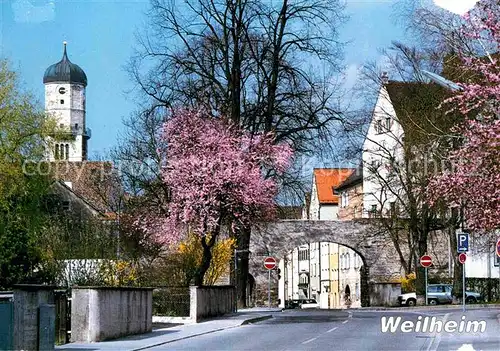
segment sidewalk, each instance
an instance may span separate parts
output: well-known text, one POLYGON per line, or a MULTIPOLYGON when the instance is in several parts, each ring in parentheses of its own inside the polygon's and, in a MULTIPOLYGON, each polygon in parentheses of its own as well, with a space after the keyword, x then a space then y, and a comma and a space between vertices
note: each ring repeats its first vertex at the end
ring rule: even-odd
POLYGON ((60 351, 73 350, 98 351, 103 350, 138 351, 184 339, 190 338, 231 328, 235 328, 242 325, 253 323, 263 320, 272 318, 272 313, 276 313, 281 311, 281 309, 274 309, 257 308, 240 310, 236 313, 229 315, 204 321, 199 323, 193 324, 180 325, 168 328, 154 330, 150 333, 131 336, 119 339, 94 343, 73 343, 56 346, 56 350, 60 351))

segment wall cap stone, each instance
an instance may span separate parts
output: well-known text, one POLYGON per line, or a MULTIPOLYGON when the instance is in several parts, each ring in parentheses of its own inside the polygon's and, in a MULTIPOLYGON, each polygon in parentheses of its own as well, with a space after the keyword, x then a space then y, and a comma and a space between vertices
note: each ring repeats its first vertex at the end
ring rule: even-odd
POLYGON ((122 287, 100 286, 72 286, 71 289, 78 290, 139 290, 137 291, 142 290, 151 291, 155 289, 156 288, 150 287, 130 287, 126 286, 122 287))
POLYGON ((15 284, 17 285, 13 285, 13 290, 35 291, 42 290, 54 290, 58 289, 58 287, 53 285, 35 284, 15 284))

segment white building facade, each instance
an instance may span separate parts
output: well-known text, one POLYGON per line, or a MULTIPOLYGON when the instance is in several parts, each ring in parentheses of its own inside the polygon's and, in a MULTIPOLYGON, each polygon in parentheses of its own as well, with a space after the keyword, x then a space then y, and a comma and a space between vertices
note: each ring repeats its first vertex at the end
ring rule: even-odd
MULTIPOLYGON (((398 198, 406 198, 401 185, 398 181, 398 177, 391 175, 392 164, 403 164, 403 151, 405 139, 404 130, 398 118, 391 95, 386 87, 392 83, 385 80, 381 86, 373 112, 372 117, 363 146, 362 158, 363 166, 363 217, 368 218, 379 215, 386 216, 396 211, 398 215, 405 215, 398 203, 398 198)), ((486 278, 499 278, 500 270, 497 259, 494 254, 494 245, 491 241, 486 243, 482 240, 474 240, 474 236, 471 236, 470 251, 465 265, 467 277, 486 278)), ((449 248, 448 270, 451 277, 454 261, 451 255, 458 255, 457 249, 448 244, 449 248)), ((413 84, 407 83, 397 82, 397 84, 413 84)))

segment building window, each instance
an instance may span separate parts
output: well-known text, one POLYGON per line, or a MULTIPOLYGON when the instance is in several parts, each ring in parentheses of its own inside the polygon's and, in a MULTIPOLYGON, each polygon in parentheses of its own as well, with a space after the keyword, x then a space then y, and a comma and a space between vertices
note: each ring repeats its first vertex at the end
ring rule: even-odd
POLYGON ((376 120, 375 125, 375 130, 377 134, 378 134, 382 133, 382 121, 380 120, 376 120))
POLYGON ((69 160, 69 144, 66 144, 65 147, 66 154, 65 157, 66 155, 66 160, 69 160))
POLYGON ((61 105, 64 104, 64 99, 61 99, 60 102, 61 105))
POLYGON ((396 207, 396 203, 397 202, 393 201, 391 202, 390 203, 390 212, 392 217, 396 217, 397 211, 396 207))
POLYGON ((60 154, 59 157, 60 155, 59 159, 65 159, 64 151, 65 149, 64 150, 64 145, 62 144, 59 145, 60 150, 60 154))
POLYGON ((298 255, 299 262, 300 261, 305 261, 309 259, 309 250, 299 250, 298 255))
POLYGON ((346 191, 342 192, 342 196, 341 200, 342 204, 342 207, 347 207, 348 205, 348 193, 349 192, 346 191))
POLYGON ((346 269, 350 269, 350 262, 351 264, 350 259, 350 255, 348 252, 346 255, 346 269))
POLYGON ((385 129, 388 131, 390 131, 391 127, 391 117, 390 119, 389 117, 385 119, 385 129))
POLYGON ((70 208, 70 202, 68 201, 63 201, 62 204, 62 209, 66 211, 68 211, 70 208))

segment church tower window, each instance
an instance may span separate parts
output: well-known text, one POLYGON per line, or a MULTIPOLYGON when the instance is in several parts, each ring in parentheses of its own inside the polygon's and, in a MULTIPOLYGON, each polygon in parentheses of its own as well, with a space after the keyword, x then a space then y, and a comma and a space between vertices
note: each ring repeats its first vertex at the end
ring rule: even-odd
POLYGON ((69 160, 69 144, 66 144, 65 147, 66 154, 65 157, 66 155, 66 160, 69 160))
POLYGON ((59 158, 59 145, 57 144, 55 144, 55 149, 54 156, 57 161, 59 158))

